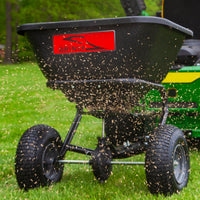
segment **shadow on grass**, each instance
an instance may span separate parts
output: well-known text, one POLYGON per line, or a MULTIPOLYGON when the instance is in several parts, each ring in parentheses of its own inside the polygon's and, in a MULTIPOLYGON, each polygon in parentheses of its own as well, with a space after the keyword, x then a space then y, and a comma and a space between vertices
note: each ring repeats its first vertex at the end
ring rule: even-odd
POLYGON ((104 183, 100 183, 94 176, 91 167, 85 166, 75 166, 73 170, 70 166, 70 170, 68 171, 66 165, 65 167, 64 174, 61 182, 63 186, 62 186, 74 191, 74 192, 78 191, 78 193, 85 197, 89 194, 88 196, 102 199, 106 198, 106 199, 126 196, 127 197, 133 197, 134 195, 144 193, 142 194, 149 193, 146 183, 145 171, 143 166, 113 166, 112 174, 108 180, 104 183))

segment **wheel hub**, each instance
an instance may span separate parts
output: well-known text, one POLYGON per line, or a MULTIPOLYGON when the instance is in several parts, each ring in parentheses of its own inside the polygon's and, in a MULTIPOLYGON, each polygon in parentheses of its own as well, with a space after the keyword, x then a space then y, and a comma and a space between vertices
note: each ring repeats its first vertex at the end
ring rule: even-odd
POLYGON ((179 144, 175 146, 173 161, 174 175, 177 183, 180 184, 184 181, 185 177, 186 173, 185 175, 186 167, 186 156, 183 146, 180 144, 179 144))
POLYGON ((56 158, 58 157, 58 153, 57 148, 55 145, 56 144, 51 143, 46 146, 42 156, 42 168, 45 176, 50 180, 52 180, 57 173, 59 167, 56 165, 59 165, 60 164, 56 162, 56 158))

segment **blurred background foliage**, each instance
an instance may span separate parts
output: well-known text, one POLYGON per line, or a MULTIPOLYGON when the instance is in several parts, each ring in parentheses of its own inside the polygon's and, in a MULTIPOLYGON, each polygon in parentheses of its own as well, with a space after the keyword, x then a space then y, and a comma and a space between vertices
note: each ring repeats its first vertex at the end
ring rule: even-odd
MULTIPOLYGON (((8 40, 11 41, 11 46, 10 59, 4 63, 24 62, 25 61, 34 60, 34 56, 32 52, 31 48, 25 38, 17 35, 16 31, 16 27, 21 24, 27 23, 31 23, 53 21, 73 20, 103 18, 122 17, 126 15, 121 5, 120 0, 109 0, 105 1, 99 0, 47 0, 36 0, 32 1, 28 0, 0 0, 0 45, 6 47, 8 40), (11 35, 8 39, 8 31, 6 27, 7 22, 10 24, 11 35), (7 20, 9 14, 12 20, 9 22, 7 20), (7 34, 7 41, 6 39, 7 34)), ((147 11, 150 15, 154 16, 157 11, 161 10, 162 0, 145 0, 147 11)), ((0 56, 0 62, 2 62, 4 56, 0 56)))

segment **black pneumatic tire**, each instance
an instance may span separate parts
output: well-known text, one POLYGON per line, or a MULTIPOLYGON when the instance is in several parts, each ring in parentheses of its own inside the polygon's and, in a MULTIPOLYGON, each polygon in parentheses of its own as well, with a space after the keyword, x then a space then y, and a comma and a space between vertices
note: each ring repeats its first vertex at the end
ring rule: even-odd
POLYGON ((100 152, 100 151, 96 149, 92 156, 92 165, 93 173, 97 180, 102 183, 106 181, 110 176, 112 171, 111 159, 112 158, 111 153, 112 152, 100 152))
POLYGON ((108 138, 98 138, 98 144, 96 148, 93 153, 92 153, 90 162, 91 162, 92 167, 94 176, 95 176, 98 181, 103 183, 104 182, 110 177, 112 170, 112 163, 111 165, 112 158, 112 154, 110 148, 107 143, 109 142, 108 138))
POLYGON ((146 153, 145 166, 147 182, 150 192, 154 194, 161 193, 166 195, 168 194, 172 194, 181 190, 186 187, 188 182, 190 165, 189 162, 189 152, 186 140, 181 130, 174 126, 170 125, 165 125, 160 127, 155 131, 154 136, 150 137, 149 147, 146 153))
POLYGON ((32 127, 25 131, 20 140, 17 149, 15 163, 15 172, 18 184, 20 188, 26 190, 32 188, 49 185, 49 184, 60 181, 62 177, 63 171, 63 165, 56 162, 58 156, 62 146, 62 142, 59 133, 54 129, 49 126, 45 125, 37 125, 32 127))

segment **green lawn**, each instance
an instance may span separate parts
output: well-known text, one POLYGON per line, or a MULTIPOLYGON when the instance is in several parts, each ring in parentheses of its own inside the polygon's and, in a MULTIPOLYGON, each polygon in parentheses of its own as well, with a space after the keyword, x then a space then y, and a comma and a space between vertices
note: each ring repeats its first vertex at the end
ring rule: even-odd
MULTIPOLYGON (((57 199, 193 199, 200 199, 200 177, 199 173, 200 165, 200 153, 193 150, 190 154, 191 158, 191 172, 188 187, 183 190, 180 194, 176 194, 170 197, 165 197, 161 195, 155 196, 151 195, 147 188, 144 167, 140 166, 113 166, 113 173, 106 183, 100 184, 95 180, 90 166, 86 165, 65 165, 63 178, 60 183, 48 187, 31 190, 24 192, 19 189, 16 181, 14 169, 14 164, 16 148, 19 140, 24 131, 31 126, 38 124, 47 124, 55 128, 61 135, 63 140, 71 124, 76 111, 74 104, 69 102, 60 91, 53 91, 46 87, 46 81, 36 64, 22 64, 6 66, 0 65, 0 84, 1 88, 0 97, 0 164, 0 199, 40 199, 44 200, 57 199)), ((94 148, 97 142, 96 137, 101 135, 101 120, 95 118, 90 116, 84 116, 80 126, 73 140, 74 144, 80 145, 91 148, 94 148)), ((68 153, 65 159, 90 159, 85 156, 73 153, 68 153)), ((132 158, 132 160, 139 160, 144 161, 144 155, 140 155, 132 158)))

